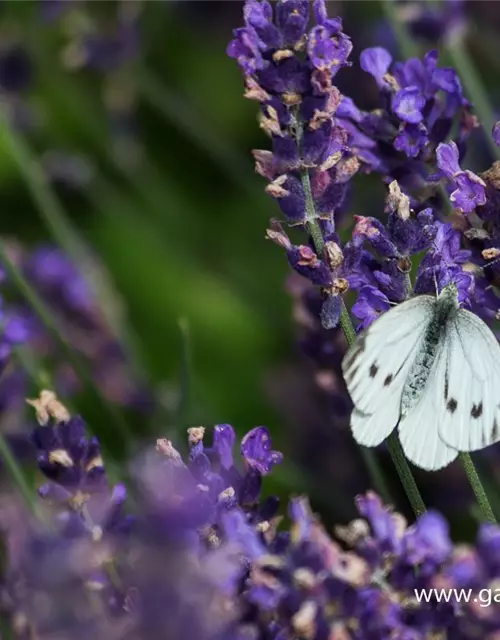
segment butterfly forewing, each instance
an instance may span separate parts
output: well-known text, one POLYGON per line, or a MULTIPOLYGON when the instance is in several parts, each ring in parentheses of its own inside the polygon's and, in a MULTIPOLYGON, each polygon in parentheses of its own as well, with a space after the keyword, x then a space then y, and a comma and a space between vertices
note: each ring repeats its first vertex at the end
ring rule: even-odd
POLYGON ((410 411, 401 420, 398 426, 399 437, 406 457, 418 467, 428 470, 437 470, 446 466, 457 457, 458 452, 442 441, 439 435, 437 424, 444 418, 445 408, 441 396, 442 387, 441 378, 445 366, 447 351, 445 346, 442 342, 438 348, 424 391, 410 411))
POLYGON ((461 309, 452 324, 446 338, 446 362, 440 373, 441 381, 442 401, 446 409, 443 418, 438 424, 440 438, 450 446, 460 451, 472 451, 481 449, 500 440, 500 345, 488 326, 478 317, 469 311, 461 309))
POLYGON ((345 381, 356 409, 362 414, 373 414, 389 400, 401 395, 405 379, 431 317, 435 299, 430 296, 419 296, 394 307, 381 316, 363 333, 357 339, 346 355, 342 364, 345 381))

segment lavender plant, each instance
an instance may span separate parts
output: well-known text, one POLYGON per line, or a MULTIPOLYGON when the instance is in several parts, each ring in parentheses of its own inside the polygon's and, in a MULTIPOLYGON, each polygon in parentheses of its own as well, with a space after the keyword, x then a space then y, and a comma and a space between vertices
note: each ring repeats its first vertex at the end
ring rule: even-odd
POLYGON ((481 525, 476 546, 452 545, 446 521, 436 512, 427 512, 411 526, 370 492, 355 499, 360 518, 336 530, 337 539, 331 537, 313 514, 305 497, 292 498, 288 506, 290 527, 282 527, 278 498, 261 496, 262 481, 283 458, 273 449, 267 430, 261 426, 249 431, 240 442, 241 463, 234 458, 235 434, 230 425, 217 425, 212 432, 212 446, 206 446, 204 427, 189 428, 189 454, 185 460, 168 439, 158 439, 155 450, 147 450, 134 461, 135 486, 133 503, 129 505, 124 484, 109 485, 97 439, 86 437, 83 419, 71 416, 53 393, 46 391, 33 403, 40 425, 33 432, 39 470, 47 480, 40 487, 36 518, 15 504, 3 505, 2 522, 8 555, 0 583, 2 614, 17 638, 95 637, 100 638, 184 638, 194 634, 201 638, 387 638, 495 638, 500 626, 497 607, 485 607, 497 596, 499 527, 489 524, 481 525), (420 595, 423 589, 457 588, 474 595, 468 602, 428 602, 420 595))
MULTIPOLYGON (((46 389, 29 401, 38 421, 29 438, 41 483, 33 502, 29 485, 0 437, 0 450, 26 500, 23 504, 11 485, 0 500, 0 529, 5 558, 0 564, 0 638, 51 640, 70 638, 123 639, 277 640, 496 639, 500 636, 500 528, 493 522, 481 522, 474 545, 453 544, 447 522, 437 511, 427 511, 396 439, 387 443, 417 517, 412 525, 371 490, 354 499, 359 517, 330 535, 303 495, 286 500, 287 518, 277 497, 266 493, 264 483, 283 459, 265 426, 254 427, 239 442, 231 424, 219 424, 209 431, 201 426, 188 428, 188 450, 184 456, 166 436, 135 455, 123 480, 110 482, 100 442, 52 391, 46 389), (454 599, 424 597, 438 589, 456 589, 454 599)), ((254 150, 257 171, 268 180, 267 193, 277 201, 286 222, 271 221, 266 236, 284 250, 294 274, 296 309, 306 330, 301 344, 316 365, 316 381, 330 396, 332 414, 346 424, 351 408, 338 366, 345 346, 386 311, 415 294, 432 293, 454 282, 461 304, 491 323, 498 317, 497 293, 499 242, 497 204, 500 181, 498 162, 477 175, 465 167, 464 158, 469 139, 479 124, 454 69, 438 66, 437 52, 396 64, 387 50, 377 47, 361 52, 361 66, 378 88, 379 106, 364 112, 335 86, 336 75, 351 64, 353 45, 339 18, 329 18, 324 0, 280 0, 272 6, 268 1, 245 0, 244 27, 235 30, 228 52, 243 69, 247 97, 260 102, 259 125, 271 138, 272 150, 254 150), (350 214, 350 192, 369 175, 381 181, 387 193, 379 216, 350 214)), ((127 360, 80 273, 60 250, 45 247, 35 252, 4 252, 4 261, 31 301, 40 299, 50 308, 56 329, 74 350, 83 352, 109 400, 131 405, 137 401, 137 382, 121 373, 127 360)), ((25 396, 24 376, 12 368, 11 355, 20 345, 45 363, 54 356, 54 346, 31 308, 7 305, 0 347, 5 404, 25 396)), ((128 55, 129 31, 123 38, 104 43, 92 33, 79 34, 88 63, 109 68, 128 55)), ((470 458, 463 459, 485 519, 495 519, 470 458)), ((74 372, 57 354, 55 371, 63 397, 73 392, 74 372)), ((375 483, 384 486, 378 455, 364 457, 375 483)), ((44 2, 41 8, 54 16, 67 9, 58 3, 44 2)), ((499 124, 490 134, 499 144, 499 124)))

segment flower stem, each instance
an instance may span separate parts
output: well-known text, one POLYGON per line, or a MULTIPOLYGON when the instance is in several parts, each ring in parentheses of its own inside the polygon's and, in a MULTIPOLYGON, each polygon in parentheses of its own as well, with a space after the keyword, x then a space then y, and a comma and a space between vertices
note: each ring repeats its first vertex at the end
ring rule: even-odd
MULTIPOLYGON (((307 169, 301 169, 301 182, 304 190, 306 206, 306 228, 312 239, 317 255, 321 258, 324 252, 325 244, 323 234, 316 214, 309 173, 307 169)), ((416 516, 426 510, 419 493, 405 457, 397 458, 390 453, 416 516)), ((364 447, 360 447, 360 451, 374 486, 384 500, 391 501, 390 492, 381 467, 374 452, 364 447)), ((342 301, 340 325, 345 337, 346 341, 349 346, 354 342, 356 335, 347 310, 342 301)))
POLYGON ((391 457, 396 468, 402 484, 409 501, 416 516, 422 515, 426 510, 425 504, 420 493, 395 430, 394 430, 387 439, 386 441, 391 457))
POLYGON ((22 468, 18 463, 6 439, 0 433, 0 458, 3 459, 5 466, 15 483, 19 492, 29 508, 34 512, 36 511, 35 493, 28 483, 22 468))
POLYGON ((470 456, 468 453, 463 452, 459 455, 468 479, 476 498, 480 511, 482 520, 486 522, 496 523, 497 521, 481 481, 470 456))

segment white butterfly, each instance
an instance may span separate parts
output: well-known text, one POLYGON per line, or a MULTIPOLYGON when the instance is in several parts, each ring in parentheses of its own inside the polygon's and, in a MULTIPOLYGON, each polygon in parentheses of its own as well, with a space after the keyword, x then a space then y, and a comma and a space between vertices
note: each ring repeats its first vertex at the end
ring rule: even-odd
POLYGON ((351 420, 352 433, 357 443, 370 447, 378 446, 397 426, 402 447, 408 459, 423 469, 436 470, 448 465, 462 451, 479 450, 500 440, 500 345, 488 326, 476 315, 459 307, 456 284, 449 284, 437 297, 423 295, 410 299, 384 313, 364 333, 360 334, 344 358, 342 367, 346 383, 354 405, 351 420))

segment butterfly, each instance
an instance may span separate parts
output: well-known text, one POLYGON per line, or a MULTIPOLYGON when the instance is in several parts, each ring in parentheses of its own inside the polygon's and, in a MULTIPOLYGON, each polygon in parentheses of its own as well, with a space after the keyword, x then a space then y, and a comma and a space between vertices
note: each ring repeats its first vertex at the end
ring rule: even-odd
POLYGON ((454 460, 460 452, 479 450, 500 440, 500 345, 490 329, 480 318, 459 305, 457 286, 451 282, 436 296, 420 295, 397 305, 382 315, 358 337, 343 359, 342 370, 354 407, 351 417, 351 429, 356 442, 367 447, 378 446, 396 427, 406 457, 417 466, 427 470, 436 470, 444 467, 454 460))

